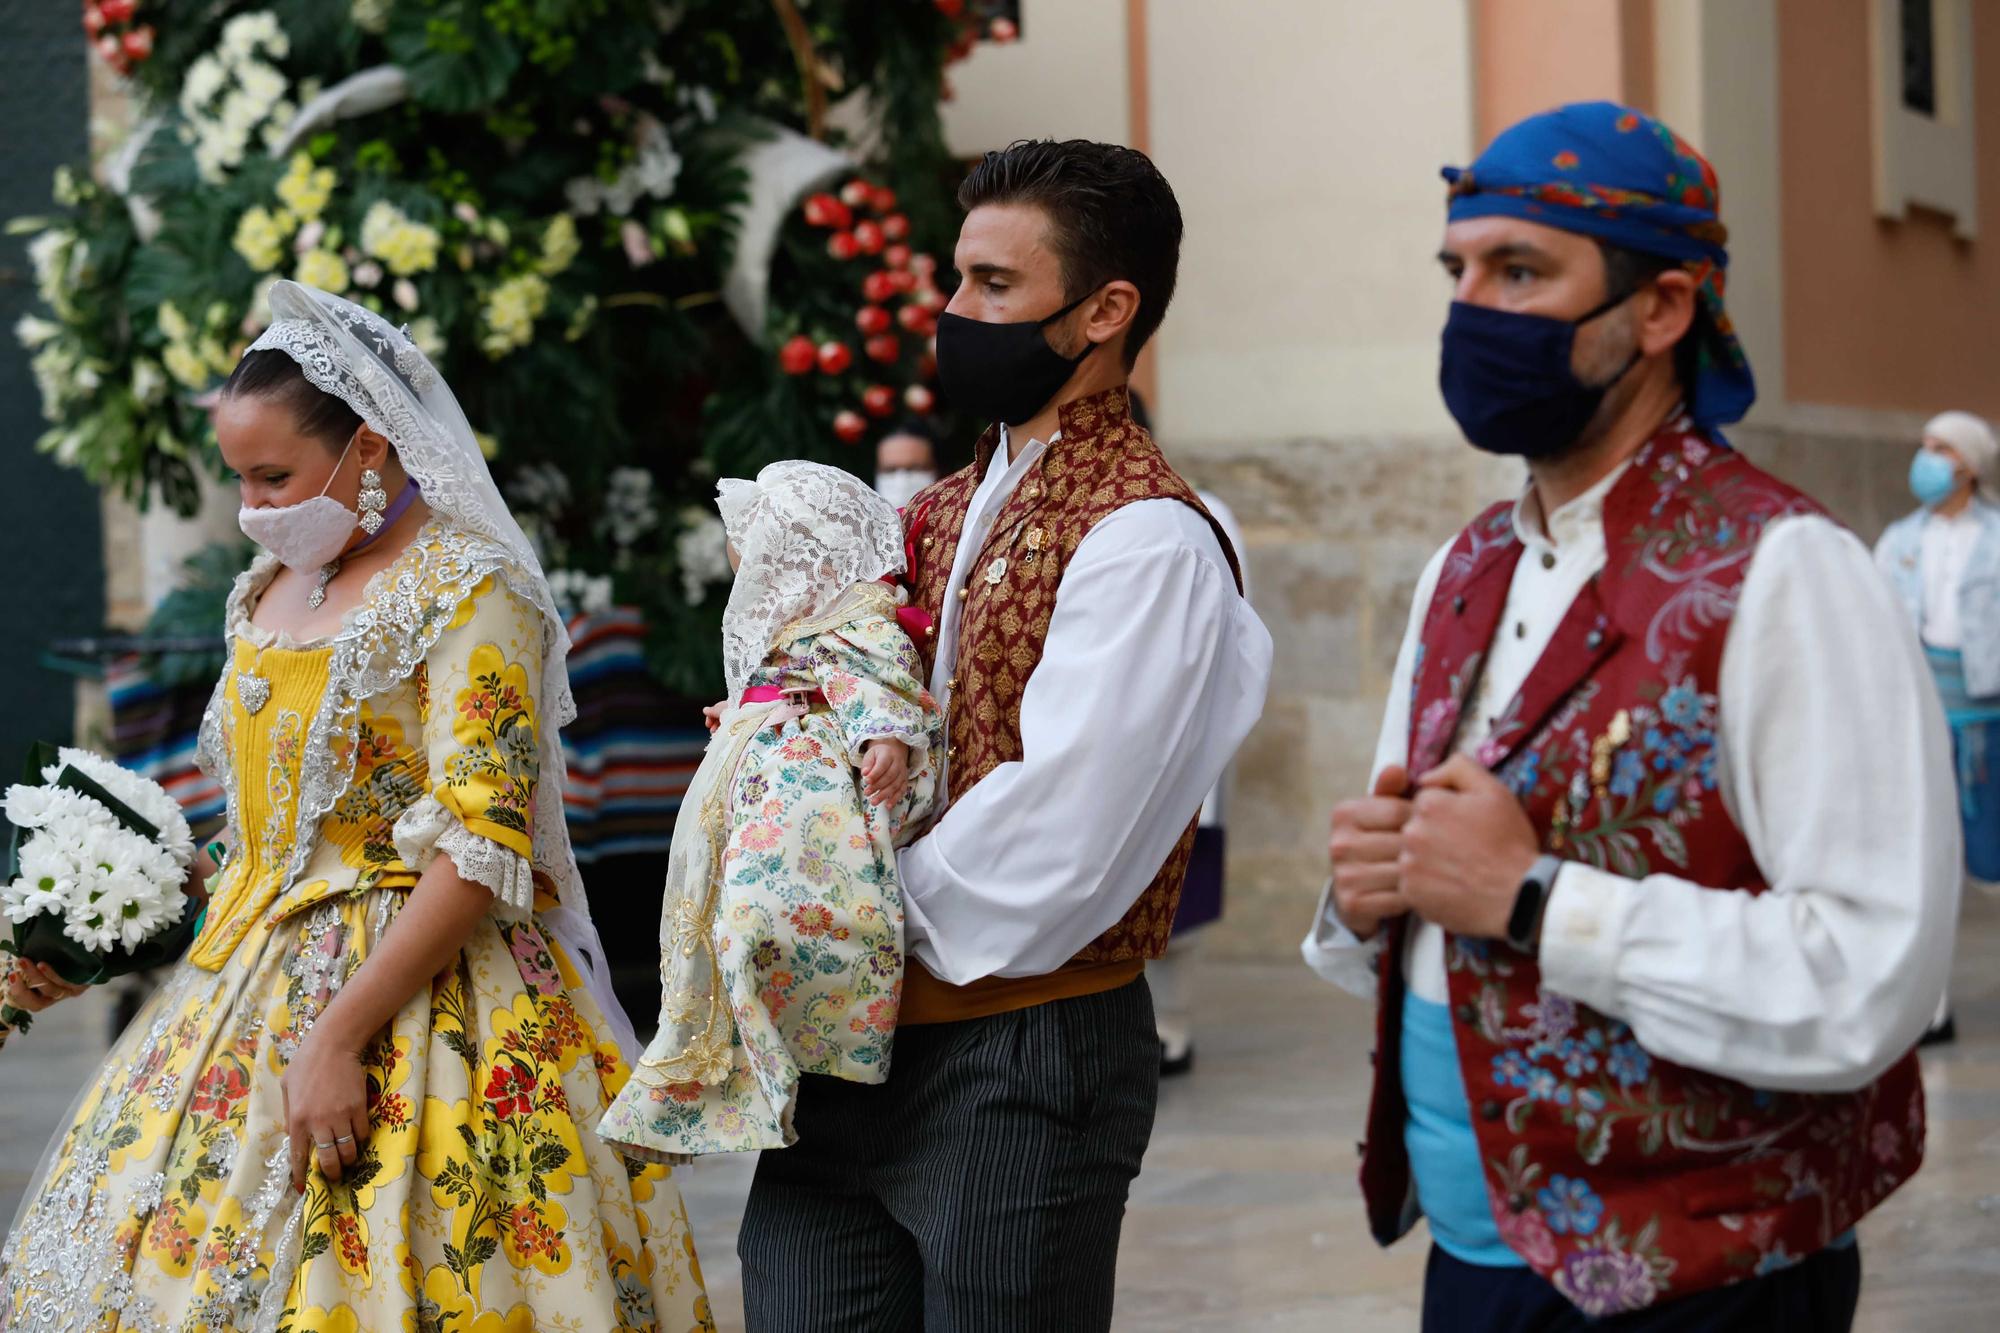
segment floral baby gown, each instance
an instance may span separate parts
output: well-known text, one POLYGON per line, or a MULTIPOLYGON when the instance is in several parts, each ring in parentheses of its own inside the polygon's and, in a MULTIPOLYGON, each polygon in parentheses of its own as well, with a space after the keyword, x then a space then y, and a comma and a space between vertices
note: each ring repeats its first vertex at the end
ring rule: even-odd
POLYGON ((922 684, 919 654, 896 620, 897 593, 874 582, 851 588, 830 612, 787 626, 772 654, 750 678, 751 697, 783 692, 783 700, 742 704, 725 716, 690 787, 676 828, 662 917, 663 1001, 658 1033, 597 1128, 599 1135, 629 1152, 657 1160, 781 1147, 792 1142, 791 1112, 802 1071, 875 1084, 885 1079, 902 983, 902 905, 893 848, 928 815, 936 788, 942 716, 922 684), (867 805, 857 770, 865 741, 899 739, 911 746, 909 790, 893 808, 867 805))

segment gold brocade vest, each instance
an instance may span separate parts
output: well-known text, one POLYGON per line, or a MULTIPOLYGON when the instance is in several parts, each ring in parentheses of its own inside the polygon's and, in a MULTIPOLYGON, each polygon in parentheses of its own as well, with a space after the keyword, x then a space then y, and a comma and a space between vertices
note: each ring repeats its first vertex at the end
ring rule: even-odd
MULTIPOLYGON (((958 595, 960 618, 948 709, 948 793, 955 802, 1001 764, 1022 759, 1021 706, 1027 682, 1042 657, 1062 577, 1079 544, 1099 522, 1129 504, 1154 499, 1176 499, 1204 515, 1241 585, 1233 546, 1188 484, 1172 469, 1147 432, 1129 415, 1127 391, 1122 387, 1061 406, 1058 437, 1030 468, 1000 509, 958 595)), ((1198 812, 1191 811, 1187 830, 1151 883, 1121 919, 1050 978, 988 978, 964 988, 940 983, 912 959, 900 1020, 907 1023, 979 1016, 1117 986, 1136 976, 1144 961, 1164 954, 1187 871, 1198 812)), ((999 444, 997 426, 979 440, 973 466, 920 491, 905 510, 913 601, 941 623, 951 572, 973 498, 999 444)), ((933 667, 937 639, 927 636, 919 643, 927 668, 933 667)))

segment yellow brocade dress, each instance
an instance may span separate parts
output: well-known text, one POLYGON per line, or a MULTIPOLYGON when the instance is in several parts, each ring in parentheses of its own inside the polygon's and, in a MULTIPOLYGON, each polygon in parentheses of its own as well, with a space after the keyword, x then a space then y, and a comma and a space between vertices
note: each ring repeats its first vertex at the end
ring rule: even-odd
POLYGON ((272 640, 247 622, 250 605, 273 570, 263 562, 241 580, 231 605, 231 658, 204 729, 204 758, 228 791, 235 841, 197 944, 117 1043, 47 1158, 0 1256, 0 1328, 41 1333, 110 1329, 376 1333, 686 1330, 712 1327, 683 1206, 667 1170, 630 1161, 588 1132, 629 1072, 578 969, 540 918, 556 904, 531 860, 542 645, 540 613, 507 584, 504 552, 433 523, 371 590, 339 636, 307 646, 272 640), (314 1170, 303 1196, 291 1188, 280 1078, 316 1017, 391 928, 423 865, 440 850, 497 897, 455 961, 406 1002, 364 1054, 372 1131, 342 1184, 314 1170))

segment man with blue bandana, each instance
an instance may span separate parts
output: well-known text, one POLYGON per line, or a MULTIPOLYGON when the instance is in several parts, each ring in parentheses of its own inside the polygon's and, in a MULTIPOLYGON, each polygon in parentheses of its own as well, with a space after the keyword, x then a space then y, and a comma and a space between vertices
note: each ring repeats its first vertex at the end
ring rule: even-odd
POLYGON ((1951 956, 1959 852, 1948 738, 1920 649, 1865 548, 1806 497, 1743 460, 1720 434, 1754 399, 1754 380, 1723 303, 1728 256, 1713 168, 1665 125, 1632 109, 1598 102, 1564 107, 1513 126, 1467 169, 1446 169, 1450 207, 1440 259, 1452 283, 1439 387, 1471 445, 1526 460, 1524 494, 1481 515, 1431 561, 1420 581, 1384 721, 1371 793, 1334 811, 1331 880, 1303 952, 1322 976, 1378 1001, 1379 1049, 1361 1175, 1372 1231, 1386 1245, 1428 1218, 1427 1331, 1849 1329, 1861 1281, 1855 1224, 1921 1164, 1925 1111, 1913 1053, 1951 956))

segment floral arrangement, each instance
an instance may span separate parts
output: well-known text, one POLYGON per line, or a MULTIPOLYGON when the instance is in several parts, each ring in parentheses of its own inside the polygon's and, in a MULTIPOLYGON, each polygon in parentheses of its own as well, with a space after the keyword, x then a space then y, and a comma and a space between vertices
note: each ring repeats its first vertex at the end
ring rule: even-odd
POLYGON ((140 114, 130 142, 97 166, 59 173, 47 215, 21 220, 44 310, 20 321, 48 424, 38 446, 99 484, 192 513, 214 456, 209 397, 264 324, 268 286, 282 276, 345 295, 403 324, 449 378, 510 496, 524 477, 553 469, 569 490, 532 525, 572 606, 638 604, 650 626, 649 659, 665 684, 705 697, 720 681, 713 639, 726 573, 688 512, 709 509, 713 478, 795 456, 871 471, 866 445, 906 412, 939 412, 928 329, 946 296, 934 257, 954 235, 956 174, 937 116, 946 63, 967 32, 967 11, 931 0, 680 0, 88 0, 84 25, 106 61, 112 35, 140 114), (746 164, 759 144, 783 133, 812 139, 849 164, 790 203, 771 255, 768 305, 752 320, 723 298, 755 183, 746 164), (810 373, 798 370, 797 338, 815 348, 810 373))
MULTIPOLYGON (((49 964, 74 984, 95 982, 171 960, 191 939, 193 922, 183 884, 194 855, 193 835, 179 805, 161 786, 91 752, 63 747, 50 760, 45 746, 30 760, 30 780, 7 789, 4 812, 14 829, 13 868, 0 891, 0 911, 14 927, 11 940, 0 941, 7 952, 49 964)), ((0 1028, 26 1029, 29 1016, 10 1008, 0 1012, 0 1028)))

